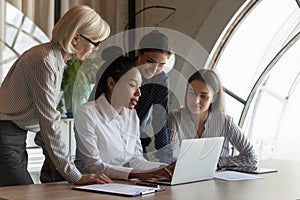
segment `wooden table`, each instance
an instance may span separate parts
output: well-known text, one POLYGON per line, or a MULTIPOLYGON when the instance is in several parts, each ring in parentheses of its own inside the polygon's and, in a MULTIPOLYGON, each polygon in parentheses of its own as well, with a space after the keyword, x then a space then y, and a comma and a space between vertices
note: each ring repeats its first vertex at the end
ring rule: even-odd
POLYGON ((162 186, 167 189, 162 192, 136 197, 126 197, 89 192, 72 190, 70 189, 75 185, 64 182, 47 184, 26 185, 22 186, 0 187, 0 199, 33 200, 60 199, 66 200, 70 199, 74 200, 81 199, 94 200, 92 199, 119 200, 129 199, 162 200, 201 200, 199 199, 208 200, 271 200, 300 199, 300 162, 280 160, 264 160, 266 161, 261 161, 260 166, 270 168, 277 168, 280 172, 261 175, 263 179, 248 180, 240 181, 227 181, 215 179, 211 180, 187 184, 172 186, 162 186))

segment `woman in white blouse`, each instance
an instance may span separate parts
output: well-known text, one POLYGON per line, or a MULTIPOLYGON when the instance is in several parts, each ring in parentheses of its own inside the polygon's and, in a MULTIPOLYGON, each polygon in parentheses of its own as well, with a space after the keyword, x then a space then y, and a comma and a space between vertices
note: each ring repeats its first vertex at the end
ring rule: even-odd
POLYGON ((232 117, 226 114, 224 108, 223 91, 221 83, 216 73, 213 70, 201 69, 190 76, 186 92, 185 103, 185 107, 176 110, 169 113, 169 138, 173 151, 173 159, 175 160, 178 155, 181 142, 183 139, 212 137, 223 136, 225 140, 223 146, 217 167, 240 166, 255 166, 257 163, 257 156, 251 143, 243 133, 239 126, 235 124, 232 117), (240 153, 234 156, 230 156, 230 144, 240 153))
POLYGON ((77 166, 82 172, 103 173, 112 179, 123 179, 138 178, 143 179, 164 177, 169 178, 174 166, 166 166, 166 164, 147 161, 142 154, 142 148, 140 138, 139 120, 134 107, 137 103, 141 94, 140 89, 142 79, 139 70, 135 67, 135 63, 128 58, 121 56, 114 60, 107 68, 102 75, 96 91, 103 94, 94 101, 88 102, 80 106, 77 111, 75 117, 75 136, 77 145, 75 162, 77 166))

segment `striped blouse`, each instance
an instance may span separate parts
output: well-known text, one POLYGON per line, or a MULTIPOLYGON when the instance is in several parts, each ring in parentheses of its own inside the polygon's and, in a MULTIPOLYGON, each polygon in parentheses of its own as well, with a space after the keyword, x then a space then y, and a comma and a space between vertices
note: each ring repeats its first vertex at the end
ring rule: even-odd
MULTIPOLYGON (((215 137, 224 136, 224 141, 220 156, 218 163, 218 166, 222 167, 229 166, 255 166, 258 160, 258 158, 255 152, 254 148, 249 139, 243 134, 241 129, 233 122, 233 118, 231 116, 225 115, 225 119, 221 113, 210 112, 207 120, 205 124, 205 128, 202 134, 201 138, 215 137), (240 153, 234 156, 230 156, 230 144, 240 153)), ((188 111, 184 107, 169 113, 169 136, 170 144, 172 148, 173 152, 173 157, 175 160, 178 155, 180 146, 182 140, 185 139, 197 138, 197 131, 195 127, 191 117, 188 111)))
POLYGON ((58 169, 67 180, 71 182, 77 182, 82 176, 74 164, 68 149, 64 142, 62 132, 59 124, 60 120, 60 112, 56 109, 60 99, 60 92, 63 73, 65 65, 59 46, 53 42, 38 45, 28 50, 23 54, 19 58, 10 69, 0 89, 0 120, 8 120, 12 121, 20 127, 26 130, 36 132, 40 131, 41 139, 53 162, 58 169))

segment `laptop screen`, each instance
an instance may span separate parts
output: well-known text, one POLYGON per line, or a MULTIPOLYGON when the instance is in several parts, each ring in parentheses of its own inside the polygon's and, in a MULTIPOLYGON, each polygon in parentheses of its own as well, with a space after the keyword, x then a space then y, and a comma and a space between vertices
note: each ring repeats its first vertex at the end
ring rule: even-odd
POLYGON ((212 179, 217 168, 217 165, 221 151, 223 145, 224 137, 214 137, 210 138, 187 139, 182 141, 178 157, 177 158, 176 165, 174 171, 173 176, 171 181, 154 180, 152 179, 146 181, 154 183, 172 185, 212 179))

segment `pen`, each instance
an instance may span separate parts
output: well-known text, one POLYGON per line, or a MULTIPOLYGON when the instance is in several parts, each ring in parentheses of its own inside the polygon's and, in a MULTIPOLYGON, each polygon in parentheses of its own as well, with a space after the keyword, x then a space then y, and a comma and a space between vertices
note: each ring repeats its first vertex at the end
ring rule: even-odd
POLYGON ((160 188, 160 185, 153 184, 149 183, 142 183, 139 182, 135 184, 137 185, 150 187, 160 188))
POLYGON ((153 193, 157 191, 154 189, 148 189, 150 190, 145 190, 140 192, 141 196, 142 195, 153 193))

